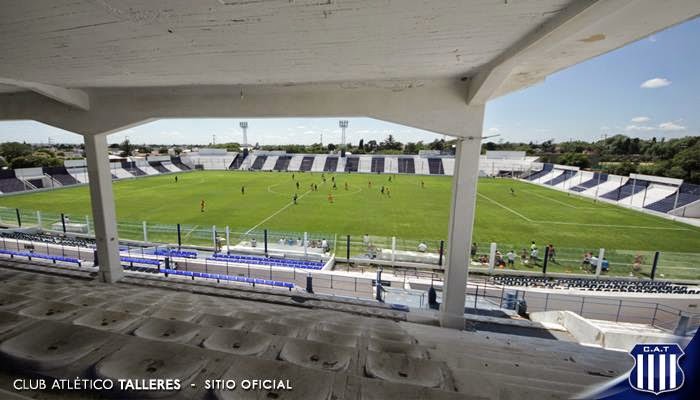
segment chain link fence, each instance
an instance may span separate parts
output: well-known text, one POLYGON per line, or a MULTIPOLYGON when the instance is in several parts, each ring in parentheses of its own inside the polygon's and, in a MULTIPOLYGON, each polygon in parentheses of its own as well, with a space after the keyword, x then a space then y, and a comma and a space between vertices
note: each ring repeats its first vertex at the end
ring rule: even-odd
MULTIPOLYGON (((382 264, 397 267, 442 269, 446 261, 447 247, 445 241, 380 236, 368 234, 356 235, 310 232, 277 231, 260 229, 246 231, 231 229, 225 226, 205 226, 185 224, 170 224, 119 220, 117 226, 120 239, 172 245, 217 248, 228 245, 230 250, 235 251, 236 246, 264 248, 269 252, 292 253, 297 252, 306 255, 322 254, 326 251, 334 253, 338 261, 348 261, 353 264, 382 264)), ((495 253, 491 252, 492 243, 477 242, 465 252, 469 252, 472 271, 513 271, 544 272, 555 273, 596 276, 597 262, 602 249, 579 247, 558 247, 553 244, 548 251, 549 243, 535 243, 537 253, 533 254, 533 242, 524 241, 517 243, 495 243, 495 253)), ((0 207, 0 225, 8 227, 35 227, 49 231, 87 234, 91 236, 94 232, 93 220, 89 216, 0 207)), ((606 276, 651 279, 654 262, 658 252, 646 250, 606 249, 603 253, 601 275, 606 276)), ((700 280, 700 270, 696 263, 700 253, 660 251, 654 278, 684 280, 700 280)))

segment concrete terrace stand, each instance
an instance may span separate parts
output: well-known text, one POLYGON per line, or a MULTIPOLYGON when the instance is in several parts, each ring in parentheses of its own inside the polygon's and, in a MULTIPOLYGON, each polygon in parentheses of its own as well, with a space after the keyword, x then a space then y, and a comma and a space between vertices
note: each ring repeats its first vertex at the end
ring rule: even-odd
MULTIPOLYGON (((2 380, 40 373, 45 377, 158 378, 181 379, 183 387, 179 392, 147 391, 92 392, 96 397, 129 398, 171 397, 183 399, 228 398, 313 398, 373 398, 446 399, 567 397, 629 369, 632 361, 627 354, 582 346, 577 343, 482 331, 448 330, 407 320, 423 317, 396 311, 376 302, 348 301, 316 295, 293 294, 264 290, 243 290, 214 284, 194 283, 185 284, 153 278, 124 278, 119 284, 103 284, 88 272, 23 264, 0 262, 0 299, 16 299, 0 302, 0 373, 2 380), (289 379, 295 389, 291 391, 276 389, 246 392, 201 389, 205 379, 247 379, 289 379), (111 306, 84 301, 98 294, 120 300, 111 306)), ((42 399, 60 398, 62 393, 42 392, 42 399)))

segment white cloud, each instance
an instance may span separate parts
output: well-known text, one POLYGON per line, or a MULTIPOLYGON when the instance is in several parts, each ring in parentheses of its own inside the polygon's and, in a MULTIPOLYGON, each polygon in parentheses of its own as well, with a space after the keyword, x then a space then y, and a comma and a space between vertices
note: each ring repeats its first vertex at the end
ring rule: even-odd
POLYGON ((677 124, 673 122, 666 122, 659 124, 658 128, 663 131, 685 131, 686 127, 677 124))
POLYGON ((639 116, 631 119, 631 122, 636 123, 642 123, 649 122, 650 120, 650 118, 645 116, 639 116))
POLYGON ((657 129, 658 128, 651 126, 637 125, 631 124, 633 125, 628 125, 625 127, 625 131, 649 131, 657 129))
POLYGON ((655 125, 638 125, 634 124, 628 125, 624 128, 625 131, 632 132, 637 131, 635 132, 655 131, 672 132, 685 131, 686 127, 678 124, 674 122, 669 121, 655 125))
POLYGON ((650 89, 660 88, 662 87, 669 86, 672 82, 669 80, 665 78, 654 78, 648 80, 644 82, 640 85, 641 88, 650 89))

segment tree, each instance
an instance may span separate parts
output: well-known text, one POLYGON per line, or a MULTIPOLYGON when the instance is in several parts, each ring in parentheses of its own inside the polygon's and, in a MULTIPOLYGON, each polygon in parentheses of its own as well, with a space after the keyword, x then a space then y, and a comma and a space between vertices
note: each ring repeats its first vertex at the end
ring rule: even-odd
POLYGON ((55 157, 50 157, 43 154, 39 153, 14 158, 10 163, 10 168, 15 169, 23 168, 46 167, 53 167, 62 165, 62 161, 55 157))
POLYGON ((133 147, 128 139, 126 139, 118 146, 121 151, 120 155, 123 157, 127 157, 131 155, 133 151, 133 147))
POLYGON ((367 142, 366 149, 367 152, 375 152, 379 147, 378 142, 377 144, 376 140, 371 140, 367 142))
POLYGON ((158 149, 158 153, 162 155, 164 154, 168 154, 168 148, 166 147, 161 147, 158 149))
POLYGON ((429 144, 429 149, 432 150, 436 150, 443 151, 445 148, 446 144, 444 139, 435 139, 434 141, 429 144))
POLYGON ((390 134, 378 147, 382 150, 402 150, 403 146, 404 145, 400 142, 396 141, 394 137, 390 134))
POLYGON ((32 149, 31 145, 25 143, 13 142, 7 142, 0 145, 0 154, 5 158, 7 162, 11 162, 14 158, 31 155, 32 149))
POLYGON ((587 155, 580 153, 575 153, 571 152, 560 155, 558 159, 558 163, 565 165, 576 166, 580 168, 590 168, 590 161, 587 155))
POLYGON ((333 143, 329 143, 327 147, 329 152, 331 152, 335 151, 336 147, 333 143))
POLYGON ((360 139, 359 143, 358 144, 358 150, 362 151, 363 153, 364 149, 364 139, 360 139))

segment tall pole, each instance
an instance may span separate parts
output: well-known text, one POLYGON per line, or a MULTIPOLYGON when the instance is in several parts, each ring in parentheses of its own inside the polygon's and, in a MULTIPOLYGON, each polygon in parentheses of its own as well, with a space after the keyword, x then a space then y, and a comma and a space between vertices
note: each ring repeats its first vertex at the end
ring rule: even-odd
POLYGON ((239 125, 240 127, 243 131, 243 142, 242 147, 249 147, 248 143, 247 134, 248 122, 246 121, 242 121, 239 125))
POLYGON ((339 128, 340 126, 342 132, 341 135, 341 144, 340 142, 341 157, 345 157, 346 143, 346 128, 347 128, 349 124, 349 120, 340 120, 339 123, 339 128))

